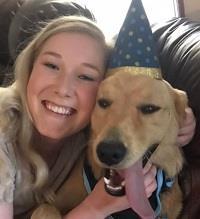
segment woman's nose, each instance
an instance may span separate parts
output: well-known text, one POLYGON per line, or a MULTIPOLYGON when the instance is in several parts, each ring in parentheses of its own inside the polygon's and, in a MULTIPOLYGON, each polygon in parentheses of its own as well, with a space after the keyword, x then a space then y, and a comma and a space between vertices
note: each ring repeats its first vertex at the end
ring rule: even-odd
POLYGON ((64 75, 65 76, 61 75, 63 76, 58 77, 56 82, 55 91, 59 96, 66 97, 70 97, 74 95, 75 88, 75 84, 74 80, 70 76, 64 75))

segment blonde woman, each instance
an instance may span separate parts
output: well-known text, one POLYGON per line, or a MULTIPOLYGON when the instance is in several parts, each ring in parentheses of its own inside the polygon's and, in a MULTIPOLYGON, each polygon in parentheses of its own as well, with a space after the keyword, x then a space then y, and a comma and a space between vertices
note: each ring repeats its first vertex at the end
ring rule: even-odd
MULTIPOLYGON (((0 218, 10 219, 15 218, 30 218, 32 212, 40 203, 47 202, 55 204, 63 214, 63 218, 102 219, 115 212, 127 209, 129 205, 125 197, 116 198, 106 194, 102 180, 98 182, 93 191, 88 195, 79 196, 83 199, 68 206, 68 202, 73 198, 67 194, 61 202, 55 197, 65 181, 69 180, 76 166, 83 160, 87 143, 87 128, 94 105, 98 86, 104 76, 107 58, 109 50, 103 34, 96 24, 86 18, 71 16, 56 19, 47 24, 34 38, 20 54, 17 59, 15 70, 15 82, 9 87, 0 89, 0 209, 0 218)), ((156 168, 148 164, 144 169, 144 182, 148 198, 156 188, 156 168)), ((193 114, 189 112, 184 128, 185 142, 191 139, 194 130, 193 114)), ((76 187, 69 188, 73 197, 79 197, 76 187)))

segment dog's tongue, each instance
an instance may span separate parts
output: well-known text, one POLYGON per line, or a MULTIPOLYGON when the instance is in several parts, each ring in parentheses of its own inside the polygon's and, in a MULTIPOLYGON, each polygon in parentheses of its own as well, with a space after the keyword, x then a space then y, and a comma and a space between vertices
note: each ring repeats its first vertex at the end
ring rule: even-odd
POLYGON ((129 168, 125 170, 124 169, 122 174, 123 174, 125 178, 125 185, 127 197, 131 207, 142 219, 154 219, 155 215, 153 210, 150 204, 145 192, 144 181, 144 176, 142 172, 142 161, 139 161, 129 168))

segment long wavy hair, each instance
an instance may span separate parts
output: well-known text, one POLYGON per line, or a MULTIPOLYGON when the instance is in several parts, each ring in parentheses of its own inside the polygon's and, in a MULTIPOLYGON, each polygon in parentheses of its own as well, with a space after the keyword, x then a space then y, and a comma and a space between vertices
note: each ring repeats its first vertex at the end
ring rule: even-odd
MULTIPOLYGON (((53 20, 46 25, 34 38, 27 46, 19 55, 16 61, 15 66, 15 81, 11 87, 15 97, 15 101, 12 97, 6 105, 7 108, 12 107, 12 109, 14 104, 18 107, 14 107, 18 113, 17 130, 17 135, 16 150, 19 155, 21 160, 27 164, 22 167, 27 169, 26 174, 29 170, 31 182, 31 185, 36 189, 40 189, 44 186, 47 181, 49 171, 47 165, 40 155, 34 150, 34 146, 32 141, 32 137, 33 131, 34 126, 31 121, 31 117, 27 105, 27 99, 26 92, 28 81, 30 77, 34 63, 37 57, 40 52, 43 45, 50 37, 58 33, 65 32, 74 32, 87 34, 97 40, 98 43, 104 48, 105 52, 105 66, 106 64, 109 52, 110 51, 105 39, 104 35, 94 22, 88 19, 83 17, 71 16, 64 16, 53 20)), ((75 147, 74 144, 72 148, 76 147, 74 150, 77 155, 70 162, 69 166, 73 166, 74 163, 80 153, 79 148, 77 141, 75 147)), ((82 142, 79 143, 83 144, 82 142)))

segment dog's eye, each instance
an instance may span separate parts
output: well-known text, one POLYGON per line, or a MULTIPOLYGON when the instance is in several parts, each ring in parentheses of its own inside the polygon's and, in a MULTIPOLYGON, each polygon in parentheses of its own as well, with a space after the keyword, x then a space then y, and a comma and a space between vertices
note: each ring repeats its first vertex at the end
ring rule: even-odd
POLYGON ((150 114, 155 112, 161 109, 160 108, 159 106, 152 105, 148 104, 150 105, 142 105, 138 107, 140 111, 144 114, 150 114))
POLYGON ((106 108, 110 106, 111 105, 111 101, 103 98, 98 100, 98 104, 100 107, 105 109, 106 108))

